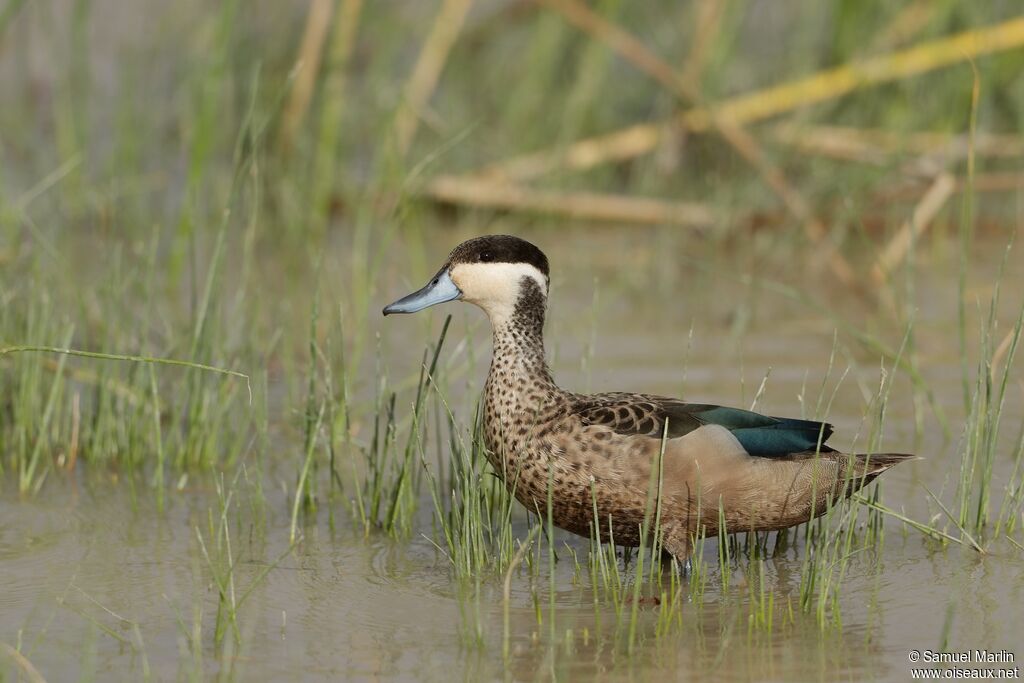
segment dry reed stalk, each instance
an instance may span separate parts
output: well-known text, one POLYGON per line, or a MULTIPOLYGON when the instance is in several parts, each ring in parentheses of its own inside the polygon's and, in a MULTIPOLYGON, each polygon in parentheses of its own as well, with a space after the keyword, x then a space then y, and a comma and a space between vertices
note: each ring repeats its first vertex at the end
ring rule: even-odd
POLYGON ((308 110, 319 70, 333 9, 333 0, 312 0, 310 6, 303 36, 300 45, 295 67, 298 71, 286 106, 282 116, 282 134, 281 141, 286 149, 291 147, 300 126, 308 110))
POLYGON ((333 116, 340 116, 340 102, 344 93, 346 70, 355 42, 355 34, 364 0, 341 0, 341 5, 337 13, 332 32, 332 40, 328 56, 328 71, 323 87, 327 102, 334 103, 335 109, 329 113, 333 116))
MULTIPOLYGON (((1024 44, 1024 18, 1016 18, 999 24, 920 44, 902 51, 867 59, 722 101, 716 108, 718 116, 742 124, 759 121, 809 105, 837 98, 862 88, 922 74, 942 67, 1018 47, 1024 44)), ((614 132, 581 140, 558 150, 546 150, 519 156, 488 166, 480 171, 478 175, 523 182, 560 168, 581 171, 603 163, 635 157, 649 152, 656 147, 666 125, 672 121, 694 132, 706 131, 711 125, 711 113, 703 107, 694 107, 679 114, 669 121, 651 122, 632 125, 614 132)))
POLYGON ((883 30, 877 34, 876 39, 871 43, 872 51, 892 49, 910 41, 925 28, 934 16, 937 5, 933 0, 915 0, 901 9, 883 30))
MULTIPOLYGON (((803 126, 790 123, 782 123, 772 128, 773 139, 803 152, 842 160, 873 164, 884 164, 890 155, 901 154, 933 155, 940 154, 948 158, 958 158, 966 155, 968 136, 936 132, 895 132, 878 129, 862 129, 838 126, 803 126)), ((1024 156, 1024 138, 1014 135, 1003 135, 976 133, 975 153, 980 156, 999 158, 1014 158, 1024 156)))
POLYGON ((498 183, 485 180, 451 176, 440 176, 429 182, 421 193, 435 201, 481 208, 522 211, 565 216, 571 218, 639 224, 671 224, 702 228, 710 227, 717 220, 714 212, 706 205, 688 202, 673 202, 656 199, 585 192, 558 192, 537 190, 506 183, 498 183))
POLYGON ((680 71, 679 79, 689 88, 697 92, 701 91, 701 82, 707 56, 719 33, 722 18, 724 14, 725 2, 721 0, 703 0, 696 3, 696 9, 697 13, 692 45, 680 71))
POLYGON ((801 193, 792 186, 778 167, 770 163, 763 151, 745 129, 734 125, 727 119, 719 119, 718 128, 743 157, 758 170, 762 178, 783 202, 789 212, 802 223, 805 233, 812 242, 822 249, 824 260, 840 282, 860 294, 866 294, 852 267, 828 237, 826 228, 815 215, 801 193))
POLYGON ((394 125, 397 149, 402 156, 406 154, 415 135, 422 112, 435 88, 450 51, 459 33, 473 0, 444 0, 423 47, 416 64, 404 90, 404 99, 397 112, 394 125))
MULTIPOLYGON (((992 356, 990 364, 990 380, 993 386, 998 386, 998 369, 1004 358, 1009 352, 1017 336, 1017 330, 1011 327, 998 346, 992 356)), ((1022 381, 1021 386, 1024 390, 1024 381, 1022 381)))
POLYGON ((80 417, 80 392, 74 394, 72 405, 72 426, 67 458, 66 467, 67 471, 73 471, 76 465, 79 447, 80 417))
MULTIPOLYGON (((721 115, 716 108, 705 108, 712 126, 759 174, 772 191, 779 197, 787 208, 802 224, 809 239, 823 248, 825 260, 837 278, 846 286, 859 289, 859 283, 851 266, 833 245, 827 243, 827 232, 797 188, 790 183, 783 172, 771 162, 758 142, 733 118, 721 115)), ((701 103, 701 92, 682 79, 671 66, 651 51, 634 36, 596 13, 579 0, 541 0, 593 38, 605 44, 642 72, 646 73, 677 97, 695 103, 701 103)))
POLYGON ((5 642, 0 642, 0 651, 6 654, 21 670, 26 679, 31 683, 46 683, 45 679, 28 659, 19 651, 5 642))
POLYGON ((672 93, 691 100, 698 100, 698 93, 681 81, 675 69, 648 49, 643 43, 629 32, 598 14, 580 0, 540 0, 541 3, 555 10, 567 20, 592 38, 606 45, 639 70, 649 75, 672 93))
MULTIPOLYGON (((679 80, 691 91, 697 93, 702 91, 703 76, 709 51, 716 41, 721 28, 725 0, 703 0, 692 5, 696 13, 693 23, 691 45, 679 73, 679 80)), ((677 126, 672 126, 661 136, 655 159, 656 166, 662 175, 669 175, 679 170, 685 138, 685 131, 677 126)))
POLYGON ((575 171, 586 170, 604 163, 626 161, 650 152, 660 141, 667 130, 678 127, 674 120, 667 120, 654 123, 636 124, 607 135, 593 137, 574 142, 557 151, 543 151, 521 155, 487 166, 472 174, 477 177, 497 181, 522 182, 534 179, 560 168, 575 171))
MULTIPOLYGON (((1013 171, 1007 172, 995 172, 975 174, 973 182, 972 190, 976 192, 994 193, 1001 192, 1012 192, 1024 190, 1024 173, 1013 171)), ((957 177, 956 192, 964 192, 967 188, 968 182, 967 177, 957 177)))
POLYGON ((340 6, 336 12, 322 85, 319 128, 313 166, 315 182, 311 207, 322 220, 330 215, 330 198, 335 186, 334 181, 339 138, 342 127, 348 66, 355 43, 356 30, 358 26, 364 0, 341 0, 340 6))
MULTIPOLYGON (((829 126, 806 126, 796 125, 786 122, 772 128, 771 135, 775 142, 789 147, 801 153, 835 159, 846 162, 855 162, 874 165, 884 165, 895 150, 886 145, 876 144, 860 131, 855 131, 829 126)), ((927 151, 932 151, 935 147, 929 147, 927 151)))
MULTIPOLYGON (((927 42, 903 51, 867 59, 818 73, 808 77, 728 100, 718 109, 739 121, 747 122, 765 119, 806 105, 833 99, 869 85, 874 85, 917 75, 949 65, 968 61, 979 56, 1007 50, 1024 45, 1024 16, 991 27, 964 32, 950 37, 927 42)), ((694 125, 707 127, 707 112, 684 112, 683 117, 694 125)))
POLYGON ((872 270, 872 278, 877 286, 883 285, 889 275, 905 258, 912 244, 921 237, 952 195, 956 185, 954 177, 948 173, 940 173, 915 207, 911 219, 903 224, 878 258, 872 270))
MULTIPOLYGON (((972 190, 976 193, 995 193, 1016 192, 1024 190, 1024 172, 1015 171, 1005 172, 975 173, 973 180, 972 190)), ((922 184, 919 180, 912 180, 896 185, 888 186, 885 190, 874 193, 872 198, 876 204, 883 204, 893 202, 904 202, 917 199, 921 196, 922 184)), ((968 186, 968 181, 965 175, 955 175, 954 193, 959 194, 965 192, 968 186)))

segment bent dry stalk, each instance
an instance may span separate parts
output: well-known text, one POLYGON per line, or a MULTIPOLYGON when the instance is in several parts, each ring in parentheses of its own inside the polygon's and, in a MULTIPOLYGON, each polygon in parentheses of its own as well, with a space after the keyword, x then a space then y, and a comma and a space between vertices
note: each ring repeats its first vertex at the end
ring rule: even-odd
POLYGON ((176 359, 105 353, 61 347, 26 345, 16 345, 12 346, 0 347, 0 356, 25 352, 52 353, 56 354, 106 360, 146 363, 184 367, 240 378, 245 381, 250 405, 252 401, 252 393, 250 376, 241 372, 200 363, 176 359))

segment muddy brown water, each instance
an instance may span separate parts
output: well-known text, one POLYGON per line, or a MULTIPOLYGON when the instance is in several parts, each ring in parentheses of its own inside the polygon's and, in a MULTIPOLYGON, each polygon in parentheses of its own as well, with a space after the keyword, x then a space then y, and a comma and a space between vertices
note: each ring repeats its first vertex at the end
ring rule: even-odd
MULTIPOLYGON (((158 512, 150 490, 94 474, 66 480, 53 476, 38 497, 22 500, 8 485, 0 499, 0 641, 18 648, 47 680, 172 680, 231 673, 241 680, 357 679, 450 680, 518 679, 755 680, 910 680, 910 651, 989 649, 1024 655, 1024 556, 1014 545, 998 541, 985 556, 956 545, 943 548, 888 518, 883 544, 872 557, 852 557, 842 581, 839 624, 820 628, 812 615, 797 614, 794 624, 782 625, 782 605, 799 599, 802 543, 765 562, 765 589, 774 593, 777 623, 770 633, 750 628, 744 561, 739 560, 732 589, 723 592, 713 573, 702 605, 683 603, 679 628, 663 638, 653 638, 655 610, 641 611, 641 646, 629 656, 600 632, 616 619, 611 606, 595 602, 586 576, 576 581, 569 560, 558 563, 555 580, 555 642, 550 639, 546 566, 535 583, 517 573, 511 592, 509 662, 502 659, 503 613, 501 581, 490 577, 470 586, 454 581, 445 557, 433 547, 428 513, 407 542, 356 533, 344 505, 337 506, 333 529, 323 509, 299 546, 265 574, 239 611, 240 646, 213 644, 217 597, 196 536, 199 529, 209 544, 209 511, 217 506, 211 486, 198 484, 169 495, 166 510, 158 512)), ((819 312, 733 279, 682 277, 664 284, 655 296, 643 296, 645 279, 630 282, 628 268, 660 268, 657 247, 573 252, 556 247, 549 344, 558 380, 576 389, 650 391, 748 407, 770 368, 760 410, 798 416, 803 393, 813 408, 833 347, 834 323, 819 312)), ((924 486, 951 504, 958 474, 963 413, 956 334, 956 258, 939 255, 919 268, 916 331, 920 369, 949 419, 953 436, 946 440, 929 408, 921 408, 922 433, 916 434, 914 393, 904 374, 897 374, 884 423, 884 448, 922 453, 927 459, 902 465, 884 477, 883 501, 916 519, 941 522, 924 486)), ((241 594, 288 548, 292 463, 266 473, 261 521, 233 524, 237 593, 241 594)), ((865 442, 867 402, 878 385, 880 359, 843 334, 828 392, 848 366, 853 368, 837 390, 828 418, 837 426, 836 447, 865 442)), ((434 310, 431 319, 371 320, 380 331, 393 377, 414 370, 428 333, 436 333, 444 312, 434 310)), ((457 310, 445 362, 475 357, 457 383, 471 389, 482 385, 490 339, 477 311, 457 310)), ((1007 437, 996 462, 996 504, 1012 471, 1010 452, 1024 413, 1019 372, 1015 374, 1003 416, 1007 437)), ((1002 244, 978 245, 969 295, 987 303, 1002 244)), ((1012 262, 1004 280, 1003 334, 1024 289, 1024 268, 1012 262)), ((413 282, 395 274, 381 286, 380 303, 413 282)), ((0 672, 16 681, 20 670, 10 657, 0 656, 0 672)), ((897 346, 901 336, 873 319, 876 334, 897 346)), ((797 285, 821 293, 821 275, 810 273, 797 285)), ((563 540, 585 557, 586 543, 565 534, 563 540)), ((244 509, 250 491, 240 482, 236 504, 244 509)), ((841 315, 858 316, 856 304, 838 303, 841 315)), ((832 289, 822 294, 830 302, 845 300, 832 289)), ((516 533, 525 538, 526 521, 516 518, 516 533)), ((715 563, 713 542, 704 553, 715 563)))

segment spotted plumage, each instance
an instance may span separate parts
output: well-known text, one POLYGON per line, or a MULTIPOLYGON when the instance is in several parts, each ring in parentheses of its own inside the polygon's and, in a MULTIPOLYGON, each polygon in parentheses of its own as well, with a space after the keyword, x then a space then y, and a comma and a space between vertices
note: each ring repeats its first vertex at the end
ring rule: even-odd
POLYGON ((664 549, 682 560, 689 556, 694 536, 720 534, 720 519, 730 531, 775 530, 802 523, 825 510, 830 501, 859 489, 895 464, 912 456, 900 454, 841 454, 825 444, 833 428, 822 422, 767 416, 749 411, 644 394, 616 393, 585 395, 565 391, 555 383, 544 358, 543 331, 549 284, 549 265, 546 256, 533 244, 512 236, 484 236, 460 244, 427 286, 385 308, 384 313, 407 313, 457 298, 479 306, 489 315, 493 333, 493 356, 483 395, 483 426, 486 449, 491 465, 524 507, 545 515, 550 500, 553 523, 586 537, 594 533, 621 545, 638 545, 651 482, 659 487, 664 549))

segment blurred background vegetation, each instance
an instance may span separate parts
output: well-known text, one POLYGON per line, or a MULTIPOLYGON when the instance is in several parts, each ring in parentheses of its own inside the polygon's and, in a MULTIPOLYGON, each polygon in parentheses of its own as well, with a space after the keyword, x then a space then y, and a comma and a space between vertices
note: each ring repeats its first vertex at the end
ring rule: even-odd
MULTIPOLYGON (((232 461, 276 415, 309 429, 307 393, 317 366, 355 369, 329 388, 336 393, 374 386, 376 315, 384 299, 428 274, 446 250, 467 234, 512 231, 545 244, 575 244, 629 292, 662 298, 709 283, 707 269, 795 282, 795 271, 814 273, 826 302, 860 296, 869 306, 852 321, 857 328, 891 328, 893 349, 916 301, 903 267, 917 236, 930 228, 929 249, 951 251, 966 245, 976 229, 1008 235, 1019 214, 1024 29, 1015 2, 703 0, 683 3, 562 0, 227 2, 6 1, 0 12, 0 330, 6 344, 33 344, 186 359, 252 374, 258 411, 231 412, 246 392, 239 382, 195 372, 153 373, 143 367, 114 367, 23 355, 4 362, 6 466, 33 481, 60 457, 152 461, 155 400, 171 440, 160 453, 181 465, 232 461), (654 244, 639 274, 620 267, 629 244, 654 244)), ((697 313, 715 304, 693 295, 685 303, 697 313)))
MULTIPOLYGON (((576 141, 663 119, 695 105, 683 92, 716 106, 742 95, 1013 18, 1012 2, 773 2, 713 0, 681 3, 462 1, 411 3, 314 0, 309 3, 237 2, 211 3, 12 2, 2 9, 3 189, 7 243, 13 249, 26 206, 44 236, 52 240, 59 228, 87 228, 120 236, 159 227, 165 240, 219 226, 238 169, 248 163, 258 168, 263 240, 301 238, 315 241, 330 231, 353 231, 363 223, 415 225, 431 215, 429 180, 443 174, 468 174, 526 153, 561 150, 576 141), (658 66, 671 70, 679 82, 676 91, 659 76, 658 66)), ((944 65, 912 76, 883 75, 883 82, 808 106, 793 106, 759 124, 751 136, 815 210, 828 213, 830 229, 841 230, 909 181, 897 173, 903 162, 882 155, 891 147, 908 150, 913 133, 965 134, 969 129, 973 81, 969 51, 953 46, 944 65), (844 164, 800 148, 808 140, 795 130, 828 125, 887 132, 896 139, 868 163, 844 164)), ((714 229, 732 232, 755 212, 770 214, 782 206, 755 170, 708 126, 666 126, 654 147, 577 173, 557 168, 529 180, 539 189, 573 189, 703 203, 717 210, 714 229)), ((1009 44, 977 59, 979 130, 1012 134, 1021 128, 1021 51, 1009 44)))

